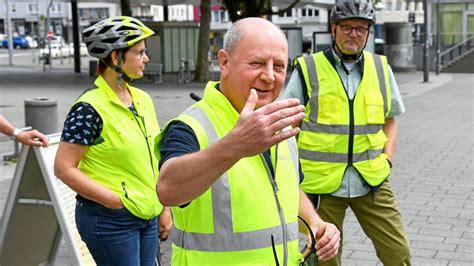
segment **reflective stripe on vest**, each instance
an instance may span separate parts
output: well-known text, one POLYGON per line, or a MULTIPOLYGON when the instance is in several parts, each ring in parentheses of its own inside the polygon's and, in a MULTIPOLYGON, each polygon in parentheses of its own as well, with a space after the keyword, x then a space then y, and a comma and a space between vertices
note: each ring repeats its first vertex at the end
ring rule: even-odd
MULTIPOLYGON (((327 153, 314 151, 303 149, 299 149, 300 158, 315 161, 335 163, 347 163, 347 153, 327 153)), ((353 153, 353 161, 354 163, 367 160, 374 159, 381 153, 383 152, 383 149, 378 149, 374 150, 368 150, 364 152, 360 153, 353 153)))
POLYGON ((390 169, 383 151, 387 138, 383 131, 383 126, 391 108, 391 101, 388 65, 385 57, 364 52, 363 61, 363 74, 353 99, 349 99, 348 94, 337 70, 325 53, 319 52, 310 56, 297 58, 296 62, 300 65, 303 78, 307 88, 309 100, 306 104, 306 116, 302 123, 298 141, 299 153, 305 178, 301 186, 302 190, 308 193, 320 194, 331 193, 337 190, 348 166, 354 167, 364 180, 371 186, 378 186, 390 173, 390 169))
MULTIPOLYGON (((318 107, 319 85, 317 72, 313 56, 303 56, 312 89, 311 99, 309 101, 311 111, 309 115, 309 119, 310 123, 303 122, 301 126, 302 130, 312 131, 324 133, 337 134, 349 134, 350 125, 328 125, 317 123, 318 111, 318 107)), ((384 112, 387 116, 388 106, 387 91, 381 59, 379 55, 373 54, 374 61, 376 68, 380 89, 384 102, 384 112)), ((382 129, 382 125, 354 125, 354 135, 365 134, 374 134, 382 129)))
MULTIPOLYGON (((284 239, 281 226, 277 226, 260 230, 235 233, 233 232, 232 215, 229 184, 228 176, 226 171, 212 186, 212 204, 214 231, 212 234, 186 232, 174 227, 172 236, 173 240, 173 244, 181 248, 189 250, 206 251, 237 251, 264 248, 273 246, 268 236, 273 235, 275 241, 275 245, 284 244, 284 239)), ((218 137, 213 125, 203 110, 199 107, 188 109, 187 113, 198 120, 206 131, 208 139, 209 145, 218 141, 218 137)), ((297 222, 287 224, 288 241, 294 241, 298 239, 298 226, 297 222)), ((292 156, 294 163, 297 153, 296 142, 288 142, 292 156)))
POLYGON ((375 54, 371 55, 373 56, 374 61, 377 72, 377 76, 379 83, 380 89, 384 102, 384 111, 385 115, 388 115, 388 107, 387 90, 385 81, 385 77, 382 64, 380 55, 375 54))

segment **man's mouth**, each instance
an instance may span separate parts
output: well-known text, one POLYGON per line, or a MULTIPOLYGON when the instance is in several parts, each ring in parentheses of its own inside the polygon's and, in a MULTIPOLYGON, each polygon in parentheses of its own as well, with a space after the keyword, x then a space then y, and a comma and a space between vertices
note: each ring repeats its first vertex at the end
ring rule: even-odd
POLYGON ((259 93, 267 93, 271 91, 269 90, 264 90, 256 88, 252 88, 254 89, 259 93))

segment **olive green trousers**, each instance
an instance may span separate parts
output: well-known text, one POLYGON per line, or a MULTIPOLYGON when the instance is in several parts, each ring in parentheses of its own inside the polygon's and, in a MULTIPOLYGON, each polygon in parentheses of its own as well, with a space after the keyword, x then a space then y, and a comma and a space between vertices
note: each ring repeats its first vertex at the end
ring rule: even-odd
MULTIPOLYGON (((343 241, 342 239, 343 225, 347 207, 351 208, 364 232, 372 242, 375 248, 377 256, 384 265, 411 265, 410 261, 411 257, 409 247, 400 212, 399 211, 389 182, 387 181, 382 184, 379 191, 374 194, 370 193, 364 196, 353 198, 345 198, 328 195, 321 195, 319 207, 317 211, 319 215, 324 221, 335 224, 341 233, 341 244, 343 241)), ((341 265, 342 243, 336 258, 326 262, 319 261, 317 265, 341 265)))

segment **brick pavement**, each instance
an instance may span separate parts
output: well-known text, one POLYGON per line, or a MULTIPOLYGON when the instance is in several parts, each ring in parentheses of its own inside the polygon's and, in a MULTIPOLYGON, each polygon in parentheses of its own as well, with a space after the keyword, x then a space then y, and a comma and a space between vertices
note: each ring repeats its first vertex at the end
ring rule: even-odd
MULTIPOLYGON (((391 182, 398 201, 410 242, 414 265, 474 265, 473 248, 473 190, 472 171, 473 145, 472 141, 473 111, 473 77, 465 74, 443 74, 439 76, 430 75, 431 82, 427 84, 421 83, 422 73, 396 73, 408 112, 398 119, 399 129, 399 141, 391 182)), ((58 100, 58 117, 63 119, 69 106, 90 81, 86 74, 68 74, 67 70, 50 71, 46 74, 9 68, 0 66, 0 112, 17 125, 24 123, 23 100, 35 96, 47 96, 58 100)), ((161 125, 170 118, 176 115, 192 102, 187 95, 191 92, 202 93, 202 84, 193 84, 177 87, 172 80, 171 76, 164 84, 140 83, 140 87, 148 91, 153 98, 161 125)), ((356 221, 350 210, 345 223, 343 265, 379 265, 374 249, 356 221)), ((2 215, 15 164, 3 163, 0 167, 0 216, 2 215)), ((62 245, 55 265, 67 265, 71 264, 66 246, 62 245)), ((2 142, 0 146, 0 153, 10 152, 11 144, 2 142)), ((169 240, 164 245, 165 260, 169 260, 169 240)), ((86 68, 82 73, 88 73, 86 68)))
MULTIPOLYGON (((425 85, 416 82, 409 82, 401 85, 401 91, 408 111, 398 119, 399 135, 398 145, 391 182, 400 208, 410 242, 412 255, 414 265, 472 265, 474 261, 473 252, 473 207, 472 152, 473 77, 465 74, 453 74, 451 80, 430 92, 425 85)), ((375 265, 379 264, 370 241, 364 234, 352 214, 346 222, 344 264, 349 265, 375 265)))

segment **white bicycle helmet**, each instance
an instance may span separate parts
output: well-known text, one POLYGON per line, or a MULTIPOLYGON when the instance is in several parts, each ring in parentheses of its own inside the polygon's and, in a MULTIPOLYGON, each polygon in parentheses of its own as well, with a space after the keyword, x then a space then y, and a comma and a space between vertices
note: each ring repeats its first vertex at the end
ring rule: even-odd
POLYGON ((346 19, 355 18, 359 18, 368 20, 371 24, 375 24, 375 11, 373 7, 372 3, 367 0, 336 0, 335 5, 331 12, 330 17, 330 23, 335 24, 342 20, 346 19))
POLYGON ((84 41, 91 56, 101 59, 105 58, 114 50, 130 47, 142 40, 153 35, 153 31, 136 18, 125 16, 120 16, 116 17, 110 18, 101 21, 89 27, 82 32, 84 41))

